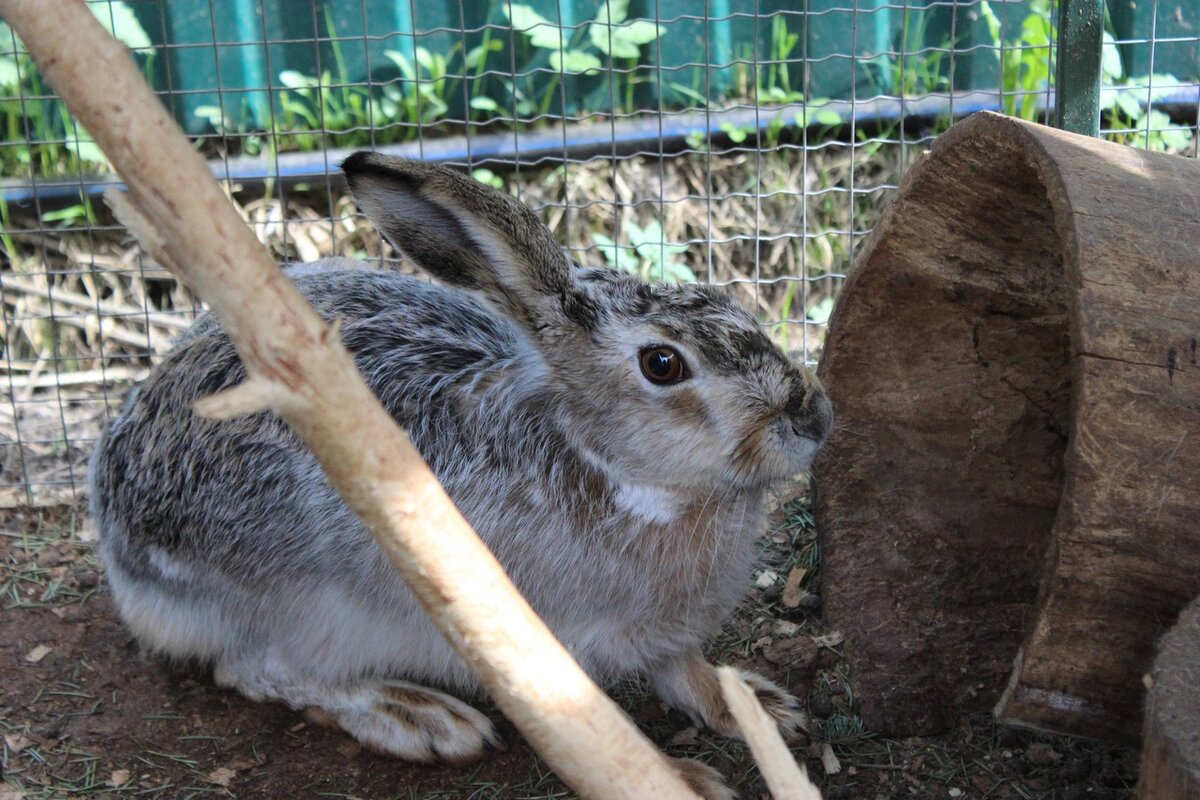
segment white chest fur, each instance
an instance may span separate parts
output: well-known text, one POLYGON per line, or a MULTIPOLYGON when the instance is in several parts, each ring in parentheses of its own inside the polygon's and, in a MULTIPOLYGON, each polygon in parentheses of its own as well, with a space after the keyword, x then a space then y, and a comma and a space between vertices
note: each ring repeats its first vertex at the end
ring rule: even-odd
POLYGON ((614 496, 614 501, 618 508, 647 523, 666 524, 676 519, 680 511, 681 501, 677 494, 669 489, 647 484, 625 483, 619 485, 614 496))

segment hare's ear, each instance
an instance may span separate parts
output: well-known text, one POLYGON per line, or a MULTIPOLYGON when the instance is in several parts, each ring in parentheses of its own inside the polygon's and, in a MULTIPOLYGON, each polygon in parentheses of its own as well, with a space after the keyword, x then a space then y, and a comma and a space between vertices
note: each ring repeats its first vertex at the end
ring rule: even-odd
POLYGON ((526 207, 508 195, 449 168, 368 152, 356 152, 341 165, 358 205, 394 245, 421 267, 444 282, 465 288, 478 290, 528 328, 537 328, 549 316, 560 312, 573 284, 569 260, 546 226, 526 207))

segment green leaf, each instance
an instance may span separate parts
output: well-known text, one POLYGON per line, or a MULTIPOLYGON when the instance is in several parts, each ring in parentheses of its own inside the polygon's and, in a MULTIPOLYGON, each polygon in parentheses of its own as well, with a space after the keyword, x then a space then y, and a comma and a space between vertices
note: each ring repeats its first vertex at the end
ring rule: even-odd
POLYGON ((1142 118, 1144 112, 1141 104, 1136 96, 1129 92, 1125 91, 1117 92, 1115 99, 1115 104, 1120 111, 1130 120, 1135 122, 1142 118))
POLYGON ((0 57, 0 87, 14 87, 18 86, 21 75, 16 59, 11 57, 0 57))
POLYGON ((625 21, 628 15, 629 0, 607 0, 601 6, 594 21, 602 26, 617 25, 625 21))
POLYGON ((108 3, 89 3, 88 6, 93 14, 112 35, 131 49, 152 49, 152 42, 131 8, 121 0, 112 0, 108 3))
POLYGON ((806 313, 806 319, 811 322, 822 324, 828 321, 834 306, 834 301, 833 297, 826 297, 810 307, 806 313))
POLYGON ((96 143, 82 138, 86 134, 80 128, 80 139, 69 138, 64 142, 64 146, 82 161, 102 164, 107 163, 107 157, 96 143))
POLYGON ((61 209, 44 212, 41 216, 42 221, 48 223, 63 223, 70 225, 87 220, 87 208, 81 204, 75 204, 61 209))
POLYGON ((609 265, 636 274, 639 268, 639 261, 632 249, 626 246, 617 245, 611 238, 602 234, 596 233, 592 237, 593 241, 609 265))
POLYGON ((594 74, 600 70, 602 66, 600 59, 593 54, 583 51, 572 50, 564 52, 556 51, 549 54, 549 65, 553 70, 566 73, 594 74))
POLYGON ((686 265, 681 262, 672 261, 662 265, 663 269, 663 279, 666 281, 680 283, 693 283, 697 281, 697 277, 693 271, 686 265))
POLYGON ((832 109, 819 109, 816 113, 815 118, 817 122, 822 125, 834 126, 842 124, 843 121, 840 113, 832 109))
POLYGON ((1102 74, 1113 81, 1120 80, 1124 73, 1121 55, 1113 37, 1107 30, 1103 32, 1102 74))
POLYGON ((648 44, 660 38, 666 31, 665 27, 648 20, 639 19, 617 28, 623 41, 637 45, 648 44))
POLYGON ((472 109, 483 111, 492 112, 496 111, 499 107, 497 102, 491 98, 486 96, 477 96, 470 99, 469 104, 472 109))
MULTIPOLYGON (((1001 37, 1001 23, 991 7, 990 3, 986 0, 981 0, 979 10, 985 21, 991 41, 992 45, 997 48, 1001 48, 1003 44, 1001 37)), ((997 49, 995 52, 998 60, 1001 52, 997 49)))
POLYGON ((467 68, 472 70, 481 68, 486 61, 488 55, 492 52, 498 52, 502 50, 504 45, 503 41, 499 39, 491 39, 485 43, 471 49, 464 58, 464 64, 467 68))
POLYGON ((531 45, 540 49, 559 50, 569 41, 570 37, 559 26, 542 16, 529 6, 523 5, 504 6, 504 12, 509 19, 513 29, 529 37, 531 45))
POLYGON ((387 50, 382 54, 387 58, 396 66, 402 77, 410 81, 416 81, 416 70, 411 60, 401 52, 391 50, 387 50))
POLYGON ((285 87, 295 90, 306 90, 319 85, 319 80, 313 76, 307 76, 295 70, 282 70, 279 75, 279 80, 285 87))
POLYGON ((497 189, 504 189, 504 184, 503 179, 490 170, 485 168, 478 168, 472 171, 472 177, 476 180, 497 189))
POLYGON ((501 8, 513 27, 520 33, 541 25, 553 26, 551 22, 534 10, 531 6, 519 4, 503 4, 501 8))
POLYGON ((720 128, 729 138, 733 144, 740 144, 748 138, 749 132, 747 129, 737 126, 729 122, 724 122, 720 124, 720 128))
POLYGON ((1182 128, 1173 128, 1166 130, 1162 130, 1159 134, 1165 147, 1173 150, 1177 150, 1181 151, 1190 148, 1194 136, 1190 130, 1182 128))

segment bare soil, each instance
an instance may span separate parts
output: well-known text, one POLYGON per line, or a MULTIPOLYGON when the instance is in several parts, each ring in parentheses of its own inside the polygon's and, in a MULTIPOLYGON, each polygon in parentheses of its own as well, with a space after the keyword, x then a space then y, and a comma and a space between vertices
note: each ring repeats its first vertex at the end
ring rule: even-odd
MULTIPOLYGON (((0 511, 0 800, 55 798, 81 795, 276 798, 564 798, 572 796, 492 706, 482 706, 499 724, 509 748, 467 768, 414 766, 365 751, 342 733, 321 727, 282 706, 257 704, 214 686, 203 672, 182 672, 143 656, 114 613, 81 511, 71 508, 0 511)), ((1114 800, 1130 797, 1137 757, 1133 751, 1098 743, 1042 737, 996 728, 986 715, 962 716, 954 733, 935 739, 890 740, 871 734, 854 714, 853 682, 842 664, 838 635, 819 620, 819 550, 804 497, 780 504, 751 593, 714 646, 713 658, 754 668, 786 684, 808 701, 814 721, 810 741, 794 748, 831 800, 838 798, 1044 798, 1114 800), (840 773, 825 774, 831 757, 840 762, 840 773)), ((624 684, 613 692, 651 737, 671 754, 698 757, 723 772, 745 799, 767 795, 745 747, 693 729, 636 684, 624 684)))

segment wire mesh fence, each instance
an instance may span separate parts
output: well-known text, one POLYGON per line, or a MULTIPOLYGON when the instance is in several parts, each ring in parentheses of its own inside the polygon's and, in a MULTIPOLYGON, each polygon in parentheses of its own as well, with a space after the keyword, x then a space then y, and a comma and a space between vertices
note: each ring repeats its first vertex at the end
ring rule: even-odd
MULTIPOLYGON (((1040 121, 1053 106, 1056 5, 1050 0, 891 2, 883 0, 705 0, 537 0, 528 4, 493 0, 92 0, 91 9, 132 51, 152 85, 243 208, 249 224, 282 261, 349 255, 404 269, 358 214, 338 175, 337 163, 356 148, 372 148, 459 165, 536 208, 577 258, 667 281, 701 280, 730 286, 784 345, 812 363, 819 356, 826 321, 847 266, 903 172, 955 118, 985 108, 1040 121)), ((107 415, 201 309, 193 296, 142 252, 102 205, 102 190, 118 183, 95 146, 42 81, 11 30, 0 29, 0 227, 4 397, 0 405, 0 501, 51 502, 80 496, 90 447, 107 415)), ((1195 156, 1200 76, 1200 8, 1183 0, 1108 4, 1101 101, 1103 135, 1129 145, 1195 156)))

